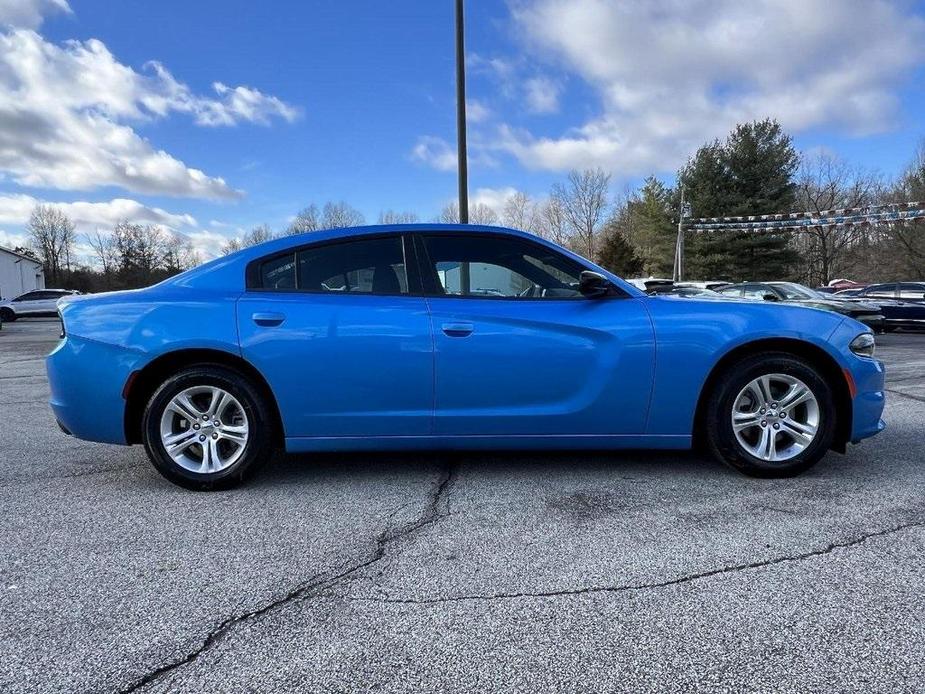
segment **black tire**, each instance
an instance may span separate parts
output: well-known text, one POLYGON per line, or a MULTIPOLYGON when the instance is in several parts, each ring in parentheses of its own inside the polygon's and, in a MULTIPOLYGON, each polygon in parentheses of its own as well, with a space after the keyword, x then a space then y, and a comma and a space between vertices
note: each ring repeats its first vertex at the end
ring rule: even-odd
POLYGON ((3 322, 15 322, 17 317, 14 311, 7 307, 3 307, 5 308, 0 309, 0 316, 3 322))
POLYGON ((832 446, 836 429, 836 410, 832 388, 818 370, 810 363, 792 354, 771 352, 748 357, 730 366, 720 377, 709 397, 705 422, 706 438, 712 452, 720 461, 749 476, 765 478, 793 477, 807 470, 819 461, 832 446), (737 439, 732 424, 733 407, 740 392, 750 383, 761 375, 781 374, 797 378, 807 386, 815 397, 819 408, 819 419, 815 437, 802 451, 785 461, 773 462, 753 456, 737 439))
POLYGON ((201 364, 190 367, 171 377, 156 390, 147 404, 142 421, 142 435, 144 446, 154 467, 169 481, 191 490, 216 490, 234 488, 255 473, 273 455, 273 421, 267 404, 256 387, 245 377, 238 372, 225 367, 208 364, 201 364), (197 386, 218 386, 238 400, 247 418, 248 436, 243 452, 237 460, 224 469, 211 473, 199 473, 186 469, 168 454, 161 439, 161 418, 170 401, 182 391, 197 386))

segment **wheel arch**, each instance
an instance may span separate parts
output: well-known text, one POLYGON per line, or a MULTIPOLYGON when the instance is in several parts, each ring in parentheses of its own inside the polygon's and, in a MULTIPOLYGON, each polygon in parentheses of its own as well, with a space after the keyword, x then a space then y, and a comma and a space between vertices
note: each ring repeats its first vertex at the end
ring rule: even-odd
POLYGON ((171 351, 156 358, 139 370, 132 372, 126 382, 123 394, 126 401, 124 426, 126 440, 128 444, 140 443, 142 439, 141 432, 144 409, 150 398, 167 377, 183 369, 196 365, 217 365, 232 369, 251 381, 265 399, 274 421, 272 435, 274 443, 280 447, 284 447, 284 431, 281 414, 275 397, 268 383, 261 373, 251 364, 240 356, 220 350, 195 348, 171 351))
POLYGON ((822 348, 810 342, 791 338, 768 338, 745 343, 736 347, 723 355, 712 368, 701 390, 696 406, 693 431, 693 441, 696 448, 703 444, 707 404, 721 374, 741 359, 766 352, 786 353, 804 359, 818 369, 832 386, 836 409, 836 429, 832 449, 844 453, 851 435, 853 408, 851 392, 842 368, 832 356, 822 348))

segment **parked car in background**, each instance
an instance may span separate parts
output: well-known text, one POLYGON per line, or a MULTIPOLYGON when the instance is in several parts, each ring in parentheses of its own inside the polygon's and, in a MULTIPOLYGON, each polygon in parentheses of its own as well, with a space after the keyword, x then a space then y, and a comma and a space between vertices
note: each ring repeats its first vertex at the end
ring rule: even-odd
POLYGON ((921 282, 896 282, 868 285, 861 290, 854 296, 875 299, 893 299, 906 302, 925 303, 925 283, 921 282))
POLYGON ((708 288, 692 286, 678 283, 673 286, 667 291, 658 291, 658 295, 670 295, 690 298, 694 297, 708 299, 717 299, 721 300, 730 298, 722 295, 708 288))
POLYGON ((122 444, 143 443, 154 466, 174 483, 197 489, 227 488, 244 480, 280 446, 291 452, 399 449, 685 449, 702 439, 718 458, 743 473, 764 477, 792 476, 809 468, 832 448, 838 450, 883 430, 884 366, 874 358, 875 340, 866 326, 837 314, 755 302, 710 301, 650 295, 564 248, 524 232, 473 225, 385 225, 321 231, 269 241, 200 266, 146 289, 69 298, 61 302, 62 339, 47 359, 52 408, 63 430, 85 440, 122 444))
POLYGON ((870 303, 841 301, 798 283, 784 282, 746 282, 725 287, 718 290, 722 296, 787 303, 836 312, 853 318, 878 331, 884 329, 884 317, 877 305, 870 303))
POLYGON ((634 278, 626 280, 630 284, 644 292, 651 294, 669 292, 674 285, 673 279, 649 277, 650 278, 634 278))
POLYGON ((57 313, 57 303, 60 298, 80 293, 72 290, 54 289, 42 289, 27 292, 13 299, 0 301, 0 316, 3 320, 11 322, 23 317, 55 317, 57 313))
POLYGON ((826 286, 817 288, 817 291, 827 294, 835 293, 836 292, 847 289, 860 289, 865 287, 867 285, 846 279, 836 279, 829 282, 826 286))
POLYGON ((854 302, 872 303, 878 305, 884 317, 884 330, 889 332, 898 329, 925 329, 925 283, 913 282, 897 282, 871 285, 860 289, 848 289, 836 293, 833 298, 854 302))

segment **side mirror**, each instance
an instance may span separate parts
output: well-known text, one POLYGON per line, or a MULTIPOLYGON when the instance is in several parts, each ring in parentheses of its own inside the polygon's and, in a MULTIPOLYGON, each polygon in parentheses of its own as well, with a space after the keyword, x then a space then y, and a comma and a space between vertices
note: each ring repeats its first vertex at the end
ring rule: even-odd
POLYGON ((611 293, 613 289, 613 284, 602 275, 596 272, 585 270, 580 273, 579 290, 582 295, 588 298, 599 298, 607 295, 611 293))
POLYGON ((776 302, 780 300, 777 295, 774 294, 769 292, 770 293, 765 293, 762 298, 764 299, 762 300, 776 302))

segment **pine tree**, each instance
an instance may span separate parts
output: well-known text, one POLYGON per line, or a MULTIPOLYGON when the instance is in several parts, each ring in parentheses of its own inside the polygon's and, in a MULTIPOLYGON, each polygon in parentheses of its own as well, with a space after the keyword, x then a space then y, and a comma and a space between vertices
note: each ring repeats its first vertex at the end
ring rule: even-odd
MULTIPOLYGON (((794 178, 798 164, 798 157, 791 139, 774 120, 767 119, 737 126, 724 142, 716 141, 701 147, 679 177, 695 217, 741 216, 779 213, 792 211, 796 190, 794 178)), ((693 235, 688 239, 687 275, 706 279, 757 280, 789 278, 796 257, 789 245, 791 235, 787 232, 735 232, 715 231, 693 235)))
POLYGON ((621 277, 633 277, 638 276, 642 269, 643 265, 633 248, 619 229, 609 224, 602 231, 598 252, 599 264, 608 270, 621 277))

